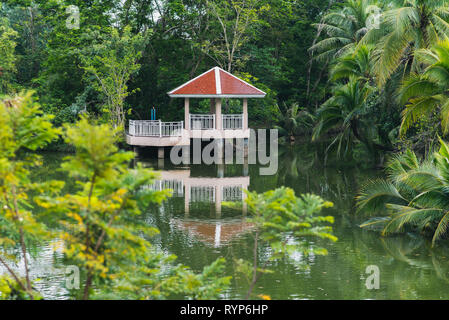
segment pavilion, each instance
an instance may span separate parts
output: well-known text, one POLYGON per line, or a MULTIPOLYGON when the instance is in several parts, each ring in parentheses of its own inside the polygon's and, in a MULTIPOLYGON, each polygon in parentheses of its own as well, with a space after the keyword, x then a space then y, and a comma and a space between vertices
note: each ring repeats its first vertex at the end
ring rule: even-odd
POLYGON ((248 126, 248 98, 264 98, 266 93, 218 67, 214 67, 167 93, 172 98, 184 98, 184 121, 164 122, 160 120, 130 120, 126 140, 128 144, 135 146, 152 146, 159 147, 159 158, 164 156, 163 148, 169 146, 190 146, 190 139, 204 137, 214 139, 248 139, 250 134, 248 126), (243 99, 243 109, 241 114, 222 114, 222 102, 223 98, 232 98, 243 99), (210 99, 210 110, 208 114, 190 114, 190 98, 210 99))

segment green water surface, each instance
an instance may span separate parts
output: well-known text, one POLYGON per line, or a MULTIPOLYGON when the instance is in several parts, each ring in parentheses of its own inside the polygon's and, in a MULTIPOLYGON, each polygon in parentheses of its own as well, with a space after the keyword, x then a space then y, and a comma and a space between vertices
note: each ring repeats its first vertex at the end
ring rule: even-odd
MULTIPOLYGON (((275 273, 263 275, 257 285, 254 293, 269 295, 273 299, 449 299, 449 248, 444 242, 432 249, 428 240, 418 235, 409 234, 390 237, 381 237, 378 232, 360 229, 359 225, 366 218, 356 215, 354 198, 360 186, 368 179, 382 176, 382 172, 350 166, 340 163, 324 166, 322 152, 316 148, 307 146, 281 148, 279 156, 279 167, 277 173, 271 176, 260 176, 258 165, 207 165, 172 166, 168 158, 163 161, 142 156, 137 160, 146 166, 172 173, 182 169, 188 181, 198 181, 207 177, 207 186, 197 186, 193 195, 189 194, 190 201, 185 201, 186 186, 182 185, 178 192, 161 206, 149 208, 145 213, 147 223, 157 226, 161 232, 153 242, 165 251, 177 255, 180 262, 198 271, 219 257, 224 257, 227 261, 226 273, 233 276, 231 287, 222 298, 235 299, 244 298, 249 282, 235 271, 235 259, 252 259, 253 249, 253 233, 250 225, 245 222, 245 211, 223 207, 217 212, 217 195, 211 195, 211 189, 228 177, 249 179, 249 189, 261 192, 281 186, 288 186, 298 193, 314 193, 335 204, 325 213, 335 216, 334 233, 339 239, 336 243, 322 242, 329 252, 328 256, 314 256, 304 257, 298 253, 290 259, 267 264, 275 273), (368 290, 366 286, 366 268, 371 265, 379 266, 380 273, 380 288, 368 290)), ((61 266, 61 252, 53 252, 47 245, 37 249, 31 267, 36 275, 50 266, 61 266)), ((37 285, 47 298, 66 298, 61 276, 48 271, 37 285)), ((45 165, 35 172, 35 179, 40 180, 52 178, 64 179, 64 175, 56 170, 64 154, 44 154, 45 165)), ((270 253, 267 247, 261 247, 258 253, 260 264, 265 262, 270 253)))

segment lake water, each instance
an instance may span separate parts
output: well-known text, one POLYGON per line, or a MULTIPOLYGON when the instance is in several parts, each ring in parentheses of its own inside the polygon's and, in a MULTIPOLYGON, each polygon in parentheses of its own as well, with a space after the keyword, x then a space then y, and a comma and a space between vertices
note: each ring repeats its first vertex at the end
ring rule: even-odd
MULTIPOLYGON (((224 257, 227 261, 226 273, 233 276, 231 287, 222 297, 230 299, 244 298, 248 288, 248 282, 235 271, 235 259, 251 259, 253 250, 252 227, 245 220, 246 210, 235 210, 221 205, 221 201, 240 201, 242 196, 241 190, 245 188, 261 192, 281 186, 291 187, 297 193, 314 193, 335 204, 325 212, 335 217, 334 232, 339 240, 334 243, 327 242, 319 243, 328 249, 329 255, 304 257, 298 254, 290 259, 267 264, 275 273, 263 275, 256 286, 255 294, 267 294, 273 299, 449 299, 449 247, 443 244, 432 250, 429 240, 410 234, 383 238, 377 232, 359 229, 359 225, 366 218, 356 215, 354 198, 360 186, 368 179, 381 176, 382 172, 358 168, 350 168, 334 161, 334 167, 323 166, 324 155, 320 146, 305 145, 281 148, 279 158, 279 170, 275 176, 260 176, 258 165, 210 165, 172 166, 167 158, 163 161, 142 157, 137 160, 147 166, 161 170, 161 179, 149 187, 156 189, 168 186, 174 190, 174 195, 161 206, 152 208, 145 212, 147 222, 158 227, 162 233, 153 241, 163 250, 178 255, 178 261, 198 271, 219 257, 224 257), (366 289, 365 282, 367 277, 366 268, 371 265, 378 266, 380 273, 380 289, 366 289)), ((37 249, 31 268, 36 276, 40 273, 39 288, 47 298, 65 298, 62 275, 47 271, 54 267, 61 267, 62 254, 45 246, 37 249)), ((36 172, 36 179, 61 178, 61 174, 56 171, 63 155, 55 154, 45 154, 45 167, 36 172)), ((259 252, 259 262, 264 262, 270 254, 268 248, 262 247, 259 252)))

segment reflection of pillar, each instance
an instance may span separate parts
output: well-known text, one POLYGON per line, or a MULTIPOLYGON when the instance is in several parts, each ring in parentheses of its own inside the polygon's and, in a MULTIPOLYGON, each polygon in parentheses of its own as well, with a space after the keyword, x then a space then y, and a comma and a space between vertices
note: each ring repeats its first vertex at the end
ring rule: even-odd
POLYGON ((223 164, 218 164, 217 167, 217 176, 218 178, 222 178, 224 177, 225 165, 223 164))
POLYGON ((244 160, 243 167, 243 176, 248 176, 249 174, 249 169, 248 160, 247 156, 244 160))
POLYGON ((185 182, 184 191, 184 205, 185 217, 188 217, 189 215, 190 196, 190 184, 186 183, 185 182))
POLYGON ((214 244, 215 247, 219 247, 221 243, 221 223, 217 223, 215 226, 214 244))
POLYGON ((215 186, 215 205, 216 217, 217 219, 221 217, 222 201, 222 191, 220 186, 215 186))

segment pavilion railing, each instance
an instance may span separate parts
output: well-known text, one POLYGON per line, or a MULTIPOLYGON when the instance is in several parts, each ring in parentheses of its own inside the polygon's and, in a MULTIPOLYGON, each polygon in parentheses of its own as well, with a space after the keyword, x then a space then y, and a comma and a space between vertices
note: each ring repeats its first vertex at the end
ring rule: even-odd
POLYGON ((182 136, 183 129, 184 125, 183 121, 175 122, 163 122, 159 120, 130 120, 128 134, 134 136, 148 136, 153 137, 182 136))
POLYGON ((242 187, 240 186, 224 186, 222 189, 222 201, 241 201, 243 198, 243 194, 242 187))
MULTIPOLYGON (((215 114, 189 114, 190 122, 190 128, 194 130, 208 130, 216 128, 216 123, 215 114)), ((242 114, 222 114, 222 126, 223 130, 232 130, 243 129, 244 115, 242 114)))
POLYGON ((214 129, 215 127, 215 114, 191 114, 189 115, 190 119, 190 128, 193 130, 203 130, 214 129))
POLYGON ((184 125, 183 121, 178 121, 180 122, 162 122, 161 125, 161 136, 182 136, 182 133, 184 125))
POLYGON ((223 114, 222 117, 222 127, 224 130, 228 130, 243 129, 243 114, 223 114))
POLYGON ((215 187, 213 186, 191 186, 189 190, 190 196, 190 202, 215 202, 215 187))
POLYGON ((161 191, 165 189, 171 189, 172 191, 172 195, 176 197, 184 196, 184 185, 182 180, 156 180, 150 185, 144 185, 143 188, 145 189, 149 189, 155 191, 161 191))

